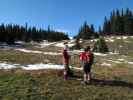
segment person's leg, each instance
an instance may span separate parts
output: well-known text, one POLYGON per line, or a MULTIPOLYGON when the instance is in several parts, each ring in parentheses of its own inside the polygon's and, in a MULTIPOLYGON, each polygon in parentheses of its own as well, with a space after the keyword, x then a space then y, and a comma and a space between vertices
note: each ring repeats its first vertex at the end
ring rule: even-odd
POLYGON ((87 80, 90 81, 91 81, 91 64, 88 64, 88 73, 87 78, 88 76, 87 80))
POLYGON ((84 73, 84 82, 88 81, 87 80, 87 75, 88 74, 84 73))
POLYGON ((91 74, 90 71, 87 75, 87 81, 91 81, 91 74))
POLYGON ((64 70, 64 80, 67 80, 68 79, 68 75, 66 70, 64 70))
POLYGON ((64 80, 67 80, 68 78, 68 67, 66 63, 64 66, 65 67, 64 72, 64 80))
POLYGON ((87 76, 88 78, 87 73, 87 65, 88 64, 84 63, 83 64, 84 68, 83 66, 84 74, 84 82, 87 82, 87 76))

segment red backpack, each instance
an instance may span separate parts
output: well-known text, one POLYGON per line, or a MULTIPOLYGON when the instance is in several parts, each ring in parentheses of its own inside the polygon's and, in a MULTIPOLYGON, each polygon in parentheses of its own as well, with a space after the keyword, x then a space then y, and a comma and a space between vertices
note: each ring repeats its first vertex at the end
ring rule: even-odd
POLYGON ((85 61, 89 61, 90 63, 92 59, 92 55, 91 52, 84 52, 86 51, 80 53, 80 60, 85 61))

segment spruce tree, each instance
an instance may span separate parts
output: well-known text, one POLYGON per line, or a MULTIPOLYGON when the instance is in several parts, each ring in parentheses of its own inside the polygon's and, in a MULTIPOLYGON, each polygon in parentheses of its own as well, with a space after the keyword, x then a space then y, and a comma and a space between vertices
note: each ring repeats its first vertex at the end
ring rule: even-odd
POLYGON ((86 21, 85 21, 83 25, 80 27, 78 35, 75 37, 80 38, 87 40, 88 39, 97 38, 97 34, 98 35, 95 31, 93 24, 90 26, 88 25, 86 21))
POLYGON ((106 53, 109 51, 108 48, 108 47, 103 37, 100 37, 99 39, 94 45, 93 51, 95 52, 106 53))

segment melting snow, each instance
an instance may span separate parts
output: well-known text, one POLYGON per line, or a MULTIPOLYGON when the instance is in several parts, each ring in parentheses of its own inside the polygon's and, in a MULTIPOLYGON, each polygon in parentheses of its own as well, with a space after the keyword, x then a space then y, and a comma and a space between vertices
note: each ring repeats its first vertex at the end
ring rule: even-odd
MULTIPOLYGON (((59 43, 55 44, 55 46, 60 47, 64 48, 62 47, 64 47, 64 43, 60 42, 62 43, 59 43)), ((69 43, 67 44, 69 48, 70 47, 71 47, 75 45, 74 43, 69 43)))
POLYGON ((94 55, 101 56, 107 56, 107 54, 100 53, 96 53, 95 51, 94 55))
POLYGON ((107 63, 106 64, 105 62, 100 65, 104 66, 111 66, 111 64, 107 63))
POLYGON ((123 36, 123 39, 127 39, 128 37, 127 36, 123 36))
POLYGON ((121 37, 117 37, 116 39, 121 39, 121 37))
MULTIPOLYGON (((49 69, 55 69, 59 70, 64 69, 64 65, 60 65, 48 64, 42 64, 44 63, 36 64, 32 64, 24 66, 23 66, 19 64, 12 64, 4 62, 5 63, 0 63, 0 69, 10 69, 17 68, 21 68, 25 70, 36 70, 49 69)), ((70 66, 70 68, 77 70, 82 70, 82 68, 79 68, 70 66)))
POLYGON ((114 63, 122 63, 119 61, 108 60, 106 61, 110 61, 114 63))
POLYGON ((33 65, 27 65, 27 67, 23 67, 23 69, 28 70, 35 70, 48 69, 64 69, 64 66, 63 65, 59 65, 45 64, 35 64, 33 65))
POLYGON ((62 47, 63 49, 64 45, 63 43, 58 43, 56 44, 55 45, 55 46, 60 47, 62 47))
POLYGON ((47 40, 43 40, 43 42, 39 43, 40 48, 42 48, 55 44, 57 42, 48 42, 47 40))
POLYGON ((133 62, 126 62, 129 64, 133 64, 133 62))
POLYGON ((43 54, 48 55, 61 55, 61 53, 51 52, 43 52, 43 54))
POLYGON ((120 53, 114 52, 109 52, 109 54, 118 54, 120 53))
POLYGON ((41 47, 39 48, 43 48, 54 44, 56 43, 44 43, 46 42, 40 44, 41 47))
POLYGON ((48 52, 36 51, 23 49, 16 49, 16 50, 27 53, 35 53, 39 54, 52 55, 61 55, 61 53, 52 52, 48 52))
POLYGON ((36 51, 23 49, 16 49, 16 50, 27 53, 43 53, 40 51, 36 51))
POLYGON ((119 61, 124 61, 124 59, 116 59, 119 61))
POLYGON ((114 42, 114 39, 106 39, 106 42, 114 42))
POLYGON ((19 64, 9 64, 5 62, 1 63, 0 64, 0 69, 9 69, 18 68, 19 64))
POLYGON ((121 44, 119 47, 123 47, 121 44))
POLYGON ((133 36, 129 36, 132 38, 133 38, 133 36))

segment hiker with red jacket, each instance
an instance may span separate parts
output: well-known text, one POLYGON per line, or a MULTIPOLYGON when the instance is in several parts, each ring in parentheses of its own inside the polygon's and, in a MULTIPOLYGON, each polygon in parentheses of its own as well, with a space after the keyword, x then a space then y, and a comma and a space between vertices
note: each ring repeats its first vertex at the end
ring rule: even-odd
POLYGON ((81 52, 80 55, 81 66, 83 67, 84 77, 83 75, 84 79, 84 83, 86 84, 90 82, 91 80, 91 67, 93 63, 93 54, 90 49, 90 46, 88 46, 88 47, 84 49, 85 50, 81 52))
POLYGON ((69 62, 70 57, 68 53, 68 47, 67 43, 64 43, 63 53, 62 51, 63 58, 64 70, 64 79, 67 80, 70 73, 69 62))

